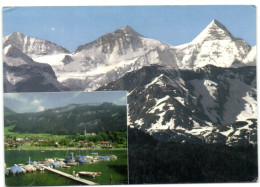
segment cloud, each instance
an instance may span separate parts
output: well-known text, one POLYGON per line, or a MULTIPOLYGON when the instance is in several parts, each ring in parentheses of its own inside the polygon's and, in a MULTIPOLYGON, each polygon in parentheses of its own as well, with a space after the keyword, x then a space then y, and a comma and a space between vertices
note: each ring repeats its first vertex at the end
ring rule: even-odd
POLYGON ((27 99, 23 97, 22 96, 20 93, 5 93, 4 95, 4 99, 14 100, 19 101, 24 103, 27 102, 27 99))
POLYGON ((39 106, 37 110, 38 112, 43 111, 46 109, 42 106, 39 106))
POLYGON ((34 99, 34 100, 30 102, 31 106, 30 108, 37 108, 35 109, 39 112, 45 110, 45 109, 46 108, 41 105, 42 101, 37 99, 34 99))
POLYGON ((124 96, 122 96, 116 100, 113 100, 113 103, 117 105, 123 105, 127 104, 127 98, 125 94, 124 96))
POLYGON ((44 103, 45 105, 45 99, 42 98, 44 97, 38 97, 37 99, 37 95, 33 94, 25 93, 8 93, 4 94, 4 100, 5 106, 19 113, 30 112, 37 112, 45 110, 44 103))
POLYGON ((120 99, 120 102, 122 102, 126 103, 127 99, 127 97, 126 96, 122 96, 120 99))
POLYGON ((30 103, 33 105, 37 105, 35 106, 40 105, 41 101, 36 99, 35 99, 30 103))

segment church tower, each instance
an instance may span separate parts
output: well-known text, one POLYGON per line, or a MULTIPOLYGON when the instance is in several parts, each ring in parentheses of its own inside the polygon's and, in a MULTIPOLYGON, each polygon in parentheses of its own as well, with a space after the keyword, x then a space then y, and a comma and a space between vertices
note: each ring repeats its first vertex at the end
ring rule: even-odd
POLYGON ((87 134, 86 131, 86 127, 85 125, 84 136, 88 135, 87 134))

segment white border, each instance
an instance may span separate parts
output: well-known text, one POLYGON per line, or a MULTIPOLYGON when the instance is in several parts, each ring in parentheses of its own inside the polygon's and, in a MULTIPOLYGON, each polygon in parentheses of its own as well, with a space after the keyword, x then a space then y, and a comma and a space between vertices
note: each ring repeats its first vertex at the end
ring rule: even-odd
POLYGON ((105 6, 120 5, 252 5, 256 4, 256 0, 235 0, 237 1, 231 0, 178 0, 123 0, 90 0, 1 0, 2 7, 3 6, 85 6, 105 6))

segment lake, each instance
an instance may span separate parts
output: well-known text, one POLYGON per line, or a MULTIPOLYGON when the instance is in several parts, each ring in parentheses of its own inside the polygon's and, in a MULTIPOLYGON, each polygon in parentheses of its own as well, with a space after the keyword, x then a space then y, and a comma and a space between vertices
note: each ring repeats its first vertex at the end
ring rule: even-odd
MULTIPOLYGON (((71 156, 70 153, 74 153, 74 156, 81 154, 82 155, 89 155, 93 152, 98 152, 99 156, 111 155, 115 155, 119 158, 117 160, 100 162, 75 166, 71 166, 71 168, 59 168, 57 169, 70 174, 72 174, 74 170, 76 173, 80 171, 89 171, 100 172, 103 174, 95 178, 91 177, 81 176, 79 177, 95 182, 99 184, 110 184, 110 173, 112 176, 113 184, 124 184, 128 183, 127 160, 127 150, 82 150, 78 151, 68 150, 70 151, 64 150, 43 151, 29 150, 5 150, 5 162, 8 168, 15 164, 24 164, 31 156, 31 161, 35 161, 42 160, 46 158, 65 158, 66 155, 71 156)), ((38 171, 34 173, 30 173, 15 175, 11 174, 5 178, 6 185, 15 186, 24 186, 28 185, 33 186, 44 186, 49 185, 53 186, 60 185, 82 185, 75 181, 69 179, 65 177, 59 176, 60 175, 44 170, 46 171, 38 171)))

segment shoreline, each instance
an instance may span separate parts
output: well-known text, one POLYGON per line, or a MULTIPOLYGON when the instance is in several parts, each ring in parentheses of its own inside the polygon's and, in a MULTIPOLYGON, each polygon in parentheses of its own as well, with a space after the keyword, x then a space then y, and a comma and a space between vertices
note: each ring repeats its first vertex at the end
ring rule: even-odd
POLYGON ((6 152, 7 150, 10 151, 14 150, 17 151, 34 151, 32 150, 41 151, 51 151, 64 150, 62 151, 71 150, 75 150, 73 151, 82 150, 93 150, 97 151, 102 150, 112 150, 110 151, 119 150, 129 150, 126 148, 120 148, 106 149, 100 148, 102 149, 85 148, 52 148, 49 147, 45 148, 32 148, 26 149, 28 148, 24 149, 26 148, 16 149, 5 149, 6 152))

